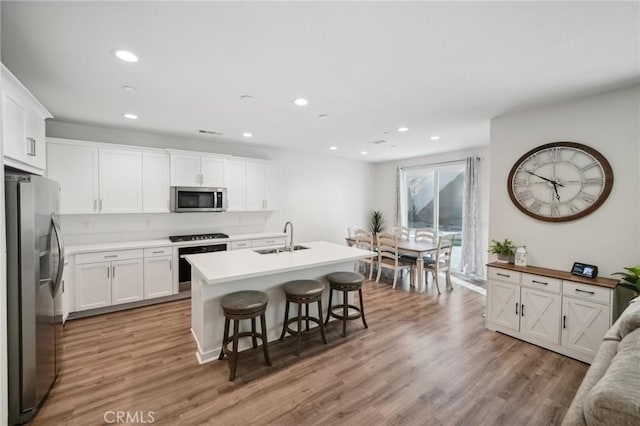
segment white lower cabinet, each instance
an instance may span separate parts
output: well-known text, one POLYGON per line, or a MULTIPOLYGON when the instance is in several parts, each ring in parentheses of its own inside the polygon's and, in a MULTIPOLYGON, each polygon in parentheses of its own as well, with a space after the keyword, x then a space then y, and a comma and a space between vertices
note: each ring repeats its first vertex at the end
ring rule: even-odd
POLYGON ((520 287, 516 285, 499 282, 489 282, 490 290, 487 296, 492 299, 487 303, 489 307, 488 314, 489 320, 498 325, 517 331, 519 330, 519 316, 520 294, 520 287))
POLYGON ((111 288, 111 262, 100 262, 98 263, 80 264, 76 266, 76 310, 79 311, 110 306, 112 293, 111 288))
POLYGON ((173 292, 173 277, 172 264, 173 260, 172 256, 159 256, 159 257, 144 258, 144 298, 147 299, 171 295, 173 292))
MULTIPOLYGON (((487 312, 486 327, 491 330, 498 331, 580 360, 591 363, 606 333, 613 321, 614 292, 615 280, 597 279, 602 285, 589 284, 562 279, 568 274, 556 270, 556 277, 538 275, 512 268, 489 267, 488 275, 487 312)), ((554 270, 544 270, 552 276, 554 270)))
POLYGON ((590 356, 595 356, 604 335, 610 326, 610 307, 602 304, 570 297, 564 297, 563 303, 562 334, 562 345, 590 356))
POLYGON ((143 259, 130 259, 126 260, 116 261, 112 262, 112 271, 111 276, 112 282, 111 289, 112 287, 111 305, 127 303, 138 301, 143 299, 143 259))
POLYGON ((140 301, 146 299, 156 298, 173 294, 173 259, 171 246, 145 249, 120 250, 79 254, 74 257, 75 265, 74 283, 75 303, 74 311, 81 311, 140 301))
POLYGON ((560 329, 560 325, 558 321, 561 311, 561 296, 558 294, 553 294, 533 289, 523 287, 521 290, 521 302, 520 311, 521 315, 520 330, 522 334, 540 340, 555 344, 559 344, 560 329))

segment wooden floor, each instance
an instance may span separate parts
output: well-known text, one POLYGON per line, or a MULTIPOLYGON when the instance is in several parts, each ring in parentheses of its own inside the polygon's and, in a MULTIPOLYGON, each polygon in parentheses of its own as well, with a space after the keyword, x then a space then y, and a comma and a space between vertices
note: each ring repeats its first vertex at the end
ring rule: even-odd
POLYGON ((484 297, 463 287, 437 296, 431 287, 426 294, 417 294, 406 286, 393 291, 388 284, 366 283, 364 292, 368 329, 363 329, 360 321, 350 322, 346 339, 340 336, 338 323, 329 324, 328 345, 322 345, 319 337, 311 336, 304 342, 301 356, 296 358, 292 339, 270 346, 273 367, 265 367, 260 352, 252 350, 242 354, 235 383, 229 382, 227 363, 217 361, 198 366, 195 356, 195 344, 190 333, 190 301, 180 301, 67 322, 64 332, 64 357, 61 376, 34 423, 38 425, 89 425, 113 422, 118 411, 129 413, 129 420, 166 425, 254 425, 267 424, 286 425, 315 424, 330 425, 441 424, 494 425, 559 424, 587 369, 587 365, 507 336, 484 330, 484 297))

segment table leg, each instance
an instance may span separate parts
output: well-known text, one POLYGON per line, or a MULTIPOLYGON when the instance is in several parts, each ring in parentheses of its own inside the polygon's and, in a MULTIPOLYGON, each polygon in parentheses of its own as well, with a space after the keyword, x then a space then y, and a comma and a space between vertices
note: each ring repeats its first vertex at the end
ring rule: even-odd
POLYGON ((423 278, 424 270, 424 261, 421 255, 420 255, 416 261, 416 275, 418 275, 414 278, 417 280, 416 287, 416 288, 420 293, 424 292, 424 282, 423 278))

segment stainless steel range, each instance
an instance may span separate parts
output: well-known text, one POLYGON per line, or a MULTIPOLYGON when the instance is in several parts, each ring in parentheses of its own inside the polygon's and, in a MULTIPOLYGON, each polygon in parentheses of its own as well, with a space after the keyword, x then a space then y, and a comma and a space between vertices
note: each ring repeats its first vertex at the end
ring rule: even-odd
POLYGON ((189 255, 227 250, 227 243, 206 243, 207 240, 224 239, 230 237, 226 234, 222 233, 212 233, 210 234, 202 234, 175 236, 169 237, 172 242, 187 242, 196 241, 204 243, 202 245, 182 247, 178 249, 179 255, 179 292, 189 291, 191 287, 191 265, 186 261, 185 256, 189 255))

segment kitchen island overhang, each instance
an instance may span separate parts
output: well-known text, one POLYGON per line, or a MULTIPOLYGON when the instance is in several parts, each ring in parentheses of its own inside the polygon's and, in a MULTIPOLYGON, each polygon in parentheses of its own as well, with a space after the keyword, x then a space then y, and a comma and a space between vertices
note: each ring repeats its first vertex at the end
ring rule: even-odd
MULTIPOLYGON (((272 341, 279 338, 284 320, 285 297, 280 285, 288 281, 302 279, 316 279, 325 283, 325 291, 323 295, 324 316, 328 307, 329 286, 325 278, 328 273, 339 271, 352 271, 356 261, 375 256, 374 252, 323 241, 300 243, 305 249, 277 253, 261 254, 254 249, 248 249, 191 255, 186 257, 192 268, 191 299, 191 330, 197 345, 196 357, 201 364, 217 359, 222 344, 224 317, 219 301, 224 295, 241 290, 260 290, 268 294, 269 298, 266 314, 268 341, 272 341)), ((241 341, 240 348, 244 349, 250 347, 250 341, 241 341)), ((310 306, 310 314, 317 315, 317 306, 310 306)), ((241 324, 241 331, 248 331, 251 324, 241 324)))

